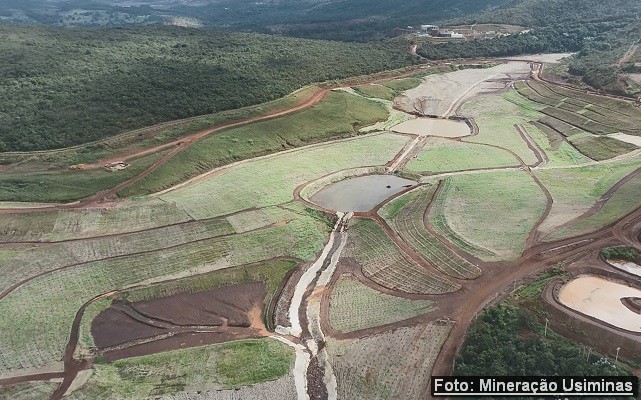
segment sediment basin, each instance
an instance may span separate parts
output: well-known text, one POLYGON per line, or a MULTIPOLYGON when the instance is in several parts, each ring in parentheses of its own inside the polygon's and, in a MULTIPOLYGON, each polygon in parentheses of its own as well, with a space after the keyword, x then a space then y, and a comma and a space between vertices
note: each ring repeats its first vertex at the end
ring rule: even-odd
POLYGON ((594 276, 581 276, 564 285, 559 294, 559 301, 564 305, 580 313, 597 319, 616 327, 633 332, 641 332, 641 316, 631 310, 622 303, 622 298, 641 298, 641 290, 594 276))
POLYGON ((367 175, 348 179, 329 185, 317 192, 309 198, 310 201, 324 208, 337 211, 348 212, 363 212, 368 211, 384 200, 410 187, 417 185, 417 182, 392 175, 367 175))

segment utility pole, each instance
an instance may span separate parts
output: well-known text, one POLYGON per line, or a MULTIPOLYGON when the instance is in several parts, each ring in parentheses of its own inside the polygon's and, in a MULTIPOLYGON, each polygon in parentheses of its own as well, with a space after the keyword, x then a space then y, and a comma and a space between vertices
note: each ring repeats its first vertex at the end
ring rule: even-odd
POLYGON ((544 335, 546 338, 547 334, 548 326, 549 321, 547 317, 545 320, 545 326, 544 335))
POLYGON ((616 351, 615 362, 615 363, 618 362, 618 358, 620 349, 620 347, 617 347, 616 351))

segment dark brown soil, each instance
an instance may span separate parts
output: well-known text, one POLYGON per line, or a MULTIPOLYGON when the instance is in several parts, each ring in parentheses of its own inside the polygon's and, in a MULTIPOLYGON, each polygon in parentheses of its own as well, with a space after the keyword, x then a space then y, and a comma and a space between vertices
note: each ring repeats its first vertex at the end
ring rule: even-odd
MULTIPOLYGON (((139 342, 144 339, 161 336, 187 334, 196 331, 205 331, 210 335, 224 333, 231 327, 240 328, 249 328, 256 324, 252 312, 257 309, 263 311, 266 288, 264 282, 253 282, 251 283, 230 285, 193 293, 182 293, 152 300, 131 303, 124 301, 114 301, 111 307, 99 314, 92 323, 91 331, 98 349, 111 349, 126 343, 139 342)), ((162 341, 171 341, 169 338, 162 341)))
POLYGON ((323 380, 324 378, 324 372, 320 366, 319 362, 317 357, 315 355, 310 361, 307 372, 308 394, 310 396, 310 400, 324 400, 328 399, 328 395, 326 386, 323 380))
POLYGON ((641 298, 631 297, 625 297, 627 298, 622 298, 621 301, 627 308, 634 312, 638 314, 641 314, 641 298))
POLYGON ((222 325, 226 322, 231 326, 237 326, 250 327, 250 320, 247 314, 255 305, 260 303, 266 297, 266 288, 264 284, 259 282, 220 287, 205 292, 187 293, 178 294, 149 301, 131 303, 132 308, 144 315, 163 320, 176 325, 222 325))
POLYGON ((137 339, 153 337, 164 333, 164 329, 145 324, 134 319, 120 310, 111 307, 101 312, 93 322, 91 328, 91 332, 94 338, 94 342, 98 348, 106 348, 137 339))

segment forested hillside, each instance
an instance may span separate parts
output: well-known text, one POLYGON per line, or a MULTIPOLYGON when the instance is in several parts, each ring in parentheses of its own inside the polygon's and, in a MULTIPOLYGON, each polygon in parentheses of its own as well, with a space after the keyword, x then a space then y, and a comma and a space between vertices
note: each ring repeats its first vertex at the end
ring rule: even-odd
POLYGON ((350 41, 360 41, 386 37, 398 26, 426 23, 478 13, 505 4, 510 0, 395 0, 382 1, 360 0, 321 1, 317 0, 256 1, 252 0, 210 0, 188 1, 166 0, 15 0, 0 1, 0 20, 18 23, 34 23, 80 27, 97 26, 111 27, 132 24, 164 24, 284 34, 292 36, 350 41))
POLYGON ((459 22, 494 23, 511 23, 523 26, 547 26, 559 24, 583 24, 593 22, 630 20, 636 18, 641 11, 641 2, 634 0, 613 0, 605 2, 598 0, 513 0, 508 3, 480 14, 467 17, 459 18, 459 22))
POLYGON ((634 81, 630 81, 624 74, 641 72, 641 68, 637 66, 641 56, 633 52, 627 60, 624 56, 641 38, 641 2, 634 0, 616 0, 605 2, 598 0, 515 0, 500 7, 476 15, 466 16, 449 21, 454 24, 467 23, 510 23, 534 28, 531 34, 525 39, 503 38, 493 45, 505 54, 517 54, 522 48, 540 52, 561 49, 579 52, 569 63, 569 72, 582 78, 583 82, 595 88, 622 95, 632 94, 639 95, 641 89, 634 81))
POLYGON ((405 42, 354 44, 289 38, 240 33, 231 33, 170 27, 158 27, 115 29, 74 29, 28 26, 0 25, 0 52, 4 61, 0 64, 0 145, 0 151, 49 149, 69 146, 94 140, 135 128, 147 126, 160 122, 237 108, 278 98, 308 83, 329 80, 401 67, 412 63, 405 42))

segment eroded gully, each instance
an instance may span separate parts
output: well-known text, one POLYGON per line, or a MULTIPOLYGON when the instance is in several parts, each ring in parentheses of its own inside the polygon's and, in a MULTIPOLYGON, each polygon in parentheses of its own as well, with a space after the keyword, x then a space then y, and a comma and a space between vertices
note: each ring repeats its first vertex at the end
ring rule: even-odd
POLYGON ((337 388, 336 381, 325 346, 325 338, 320 321, 321 298, 334 273, 341 253, 347 241, 346 227, 353 213, 346 214, 338 212, 338 219, 320 256, 301 276, 295 287, 288 313, 290 326, 277 326, 275 338, 293 347, 296 351, 296 358, 294 370, 294 376, 299 400, 303 400, 320 398, 337 399, 337 388), (310 371, 310 365, 314 366, 320 371, 310 371))

